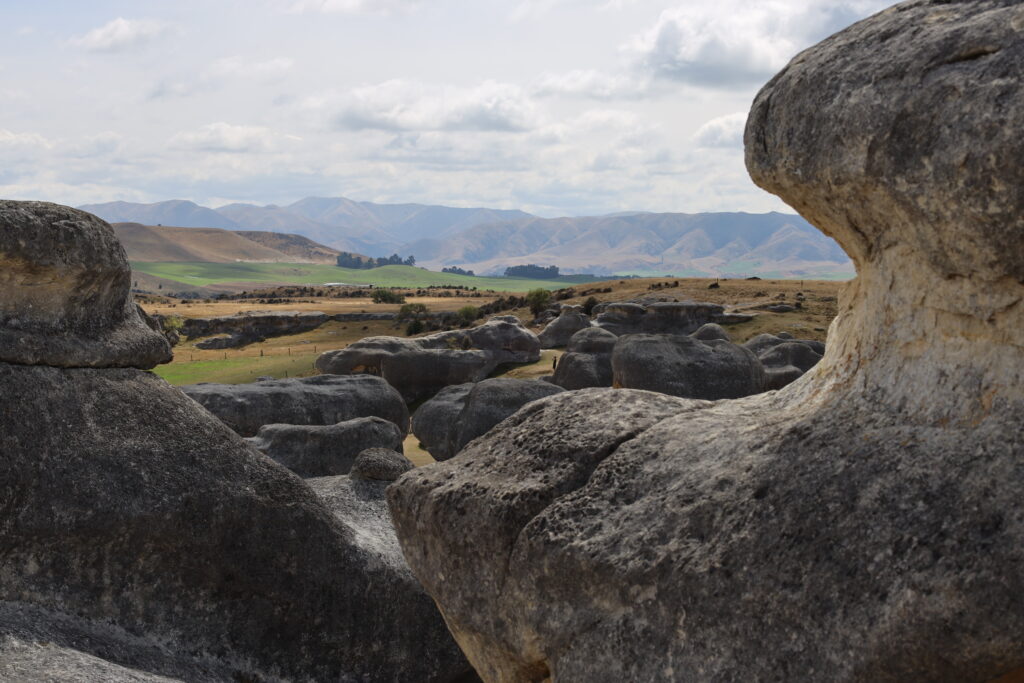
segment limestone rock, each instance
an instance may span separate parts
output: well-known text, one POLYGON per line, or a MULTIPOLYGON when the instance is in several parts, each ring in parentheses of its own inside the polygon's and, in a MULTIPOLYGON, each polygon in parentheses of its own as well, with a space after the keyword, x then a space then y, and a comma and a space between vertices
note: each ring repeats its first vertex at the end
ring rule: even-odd
POLYGON ((528 403, 564 391, 561 387, 544 381, 506 378, 493 378, 476 383, 450 387, 422 405, 413 416, 413 432, 432 456, 439 461, 449 459, 459 452, 467 443, 484 434, 528 403))
POLYGON ((602 328, 592 327, 574 334, 560 360, 551 381, 568 390, 599 387, 611 387, 613 378, 611 359, 615 344, 618 339, 615 335, 602 328))
POLYGON ((367 375, 337 376, 321 375, 305 378, 267 380, 245 384, 225 384, 205 383, 180 387, 184 392, 242 436, 254 436, 262 426, 272 424, 307 425, 330 425, 360 417, 380 417, 395 423, 404 435, 408 430, 408 410, 398 392, 381 378, 367 375))
POLYGON ((317 359, 316 366, 321 373, 344 375, 356 373, 369 373, 383 376, 410 402, 432 395, 445 386, 482 380, 501 364, 536 362, 540 356, 540 343, 536 335, 528 330, 513 316, 495 316, 482 325, 466 330, 454 330, 412 339, 393 337, 373 337, 360 340, 341 350, 326 352, 317 359))
POLYGON ((730 337, 726 331, 721 325, 714 323, 706 323, 690 335, 694 338, 704 341, 716 340, 731 341, 730 337))
POLYGON ((0 200, 0 309, 0 361, 28 365, 43 364, 62 367, 150 367, 171 361, 172 352, 166 339, 146 323, 130 295, 131 271, 124 251, 109 224, 83 211, 50 203, 0 200))
POLYGON ((570 392, 535 403, 449 461, 406 474, 388 492, 405 557, 445 614, 453 633, 485 679, 513 681, 730 680, 987 681, 1024 666, 1024 514, 1022 506, 1024 435, 1024 181, 1024 85, 1018 74, 1024 49, 1024 7, 1011 0, 899 3, 801 53, 755 99, 744 139, 750 175, 838 241, 856 262, 858 278, 844 288, 823 359, 800 380, 777 392, 707 404, 668 398, 660 412, 647 404, 652 394, 613 389, 570 392))
POLYGON ((649 390, 681 397, 713 400, 742 397, 762 392, 766 389, 764 368, 755 355, 745 348, 722 340, 705 341, 682 335, 629 335, 619 339, 612 355, 613 382, 618 387, 649 390))
POLYGON ((247 439, 255 448, 301 477, 306 478, 348 474, 358 455, 367 449, 374 448, 388 449, 401 454, 404 436, 396 423, 377 417, 365 417, 340 422, 332 425, 320 426, 281 424, 271 424, 262 426, 255 437, 247 439))
POLYGON ((351 479, 359 479, 386 482, 393 481, 406 472, 414 468, 414 464, 398 451, 385 448, 370 448, 360 453, 356 458, 351 469, 350 475, 351 479))
POLYGON ((558 348, 566 346, 574 334, 579 331, 591 327, 591 322, 589 316, 582 312, 582 306, 563 306, 560 310, 559 316, 550 322, 538 336, 542 349, 558 348))

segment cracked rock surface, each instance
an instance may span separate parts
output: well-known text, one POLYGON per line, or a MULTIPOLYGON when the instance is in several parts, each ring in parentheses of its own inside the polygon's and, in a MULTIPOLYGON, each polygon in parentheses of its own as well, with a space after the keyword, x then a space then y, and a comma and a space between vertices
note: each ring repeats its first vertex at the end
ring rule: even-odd
POLYGON ((913 1, 891 7, 798 55, 755 99, 745 137, 748 168, 756 183, 777 194, 844 247, 857 264, 858 278, 845 288, 823 359, 796 382, 779 391, 735 400, 701 402, 631 390, 592 389, 553 396, 528 406, 451 460, 403 475, 387 492, 404 554, 481 676, 488 681, 759 680, 897 681, 986 681, 1024 666, 1024 365, 1024 137, 1024 88, 1018 71, 1024 58, 1024 6, 1008 0, 913 1))

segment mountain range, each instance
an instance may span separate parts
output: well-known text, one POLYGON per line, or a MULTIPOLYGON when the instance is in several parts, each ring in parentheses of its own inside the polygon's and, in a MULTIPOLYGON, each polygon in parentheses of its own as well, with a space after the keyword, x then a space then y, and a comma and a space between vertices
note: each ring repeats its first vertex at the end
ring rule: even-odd
POLYGON ((379 204, 340 198, 307 198, 286 206, 235 203, 212 209, 182 199, 149 204, 116 202, 79 207, 109 221, 180 227, 218 228, 239 233, 254 231, 297 234, 333 249, 381 257, 393 253, 416 256, 417 264, 434 270, 454 265, 483 274, 501 274, 507 266, 529 263, 558 266, 566 273, 623 274, 699 276, 851 277, 853 265, 838 245, 800 217, 792 214, 706 213, 695 214, 634 212, 592 217, 541 218, 521 211, 408 204, 379 204))

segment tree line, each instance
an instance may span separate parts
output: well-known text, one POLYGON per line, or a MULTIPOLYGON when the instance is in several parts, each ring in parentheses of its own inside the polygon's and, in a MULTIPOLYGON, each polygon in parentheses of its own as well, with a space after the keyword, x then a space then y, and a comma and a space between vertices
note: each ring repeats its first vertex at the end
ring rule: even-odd
POLYGON ((370 269, 390 265, 399 265, 414 266, 416 262, 415 256, 411 255, 404 259, 396 253, 388 257, 368 257, 348 252, 340 252, 337 258, 337 266, 352 269, 370 269))

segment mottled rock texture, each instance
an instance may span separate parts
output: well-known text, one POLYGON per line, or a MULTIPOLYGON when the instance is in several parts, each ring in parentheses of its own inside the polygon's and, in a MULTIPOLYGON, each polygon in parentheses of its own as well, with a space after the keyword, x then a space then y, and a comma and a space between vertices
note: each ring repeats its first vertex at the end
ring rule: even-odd
POLYGON ((536 335, 526 329, 515 316, 495 316, 482 325, 466 330, 454 330, 412 339, 393 337, 372 337, 360 340, 341 350, 325 352, 316 360, 316 367, 321 373, 343 375, 358 373, 369 373, 385 377, 409 403, 431 396, 446 386, 483 380, 499 365, 510 363, 530 363, 540 359, 540 343, 536 335))
MULTIPOLYGON (((168 348, 165 338, 145 326, 121 281, 128 273, 123 253, 107 226, 79 212, 51 205, 3 203, 0 220, 4 283, 0 388, 0 680, 107 681, 451 680, 470 671, 435 607, 404 564, 385 507, 382 482, 318 479, 313 487, 264 456, 185 394, 143 369, 105 366, 133 363, 147 368, 168 348), (90 367, 65 368, 72 360, 90 367)), ((379 380, 402 411, 405 407, 395 391, 379 380)))
POLYGON ((583 311, 581 306, 563 306, 560 310, 558 317, 548 323, 538 336, 542 349, 560 348, 566 346, 574 334, 581 330, 590 328, 592 324, 589 317, 583 311))
POLYGON ((705 341, 688 336, 635 334, 622 337, 617 341, 611 359, 614 387, 649 390, 681 397, 712 400, 743 397, 763 392, 767 386, 764 367, 755 355, 744 347, 717 339, 705 341))
POLYGON ((528 403, 564 391, 561 387, 544 381, 507 378, 492 378, 473 384, 467 384, 451 387, 439 393, 437 397, 423 404, 413 416, 413 432, 432 456, 439 461, 451 458, 472 440, 484 434, 528 403))
POLYGON ((613 334, 602 328, 592 327, 575 333, 570 340, 565 352, 559 360, 552 379, 553 383, 568 390, 601 387, 611 387, 613 377, 611 360, 613 351, 618 338, 613 334))
POLYGON ((404 434, 395 423, 378 417, 364 417, 323 426, 280 424, 263 425, 256 436, 247 440, 258 450, 303 478, 330 476, 348 474, 359 454, 368 448, 385 448, 401 454, 404 434))
POLYGON ((166 339, 145 322, 130 294, 131 273, 127 258, 111 227, 99 218, 79 210, 50 203, 0 200, 0 362, 23 364, 44 364, 61 367, 151 367, 171 360, 171 349, 166 339))
POLYGON ((405 557, 440 607, 458 641, 486 681, 672 680, 985 681, 1024 666, 1024 350, 1024 136, 1024 82, 1024 8, 1018 1, 914 1, 897 5, 804 51, 756 96, 744 140, 751 176, 841 243, 857 264, 858 278, 844 289, 824 358, 799 381, 779 391, 737 400, 705 403, 625 390, 584 390, 539 400, 447 462, 405 474, 388 492, 405 557))
POLYGON ((404 435, 408 430, 408 409, 398 392, 381 378, 367 375, 340 376, 320 375, 315 377, 271 380, 236 385, 208 383, 184 386, 180 389, 242 436, 255 436, 262 426, 272 424, 305 425, 330 425, 360 417, 380 417, 396 424, 404 435))
POLYGON ((359 479, 388 482, 396 480, 402 474, 414 468, 413 464, 401 453, 394 450, 383 448, 369 448, 360 453, 356 458, 350 473, 351 479, 359 479))

